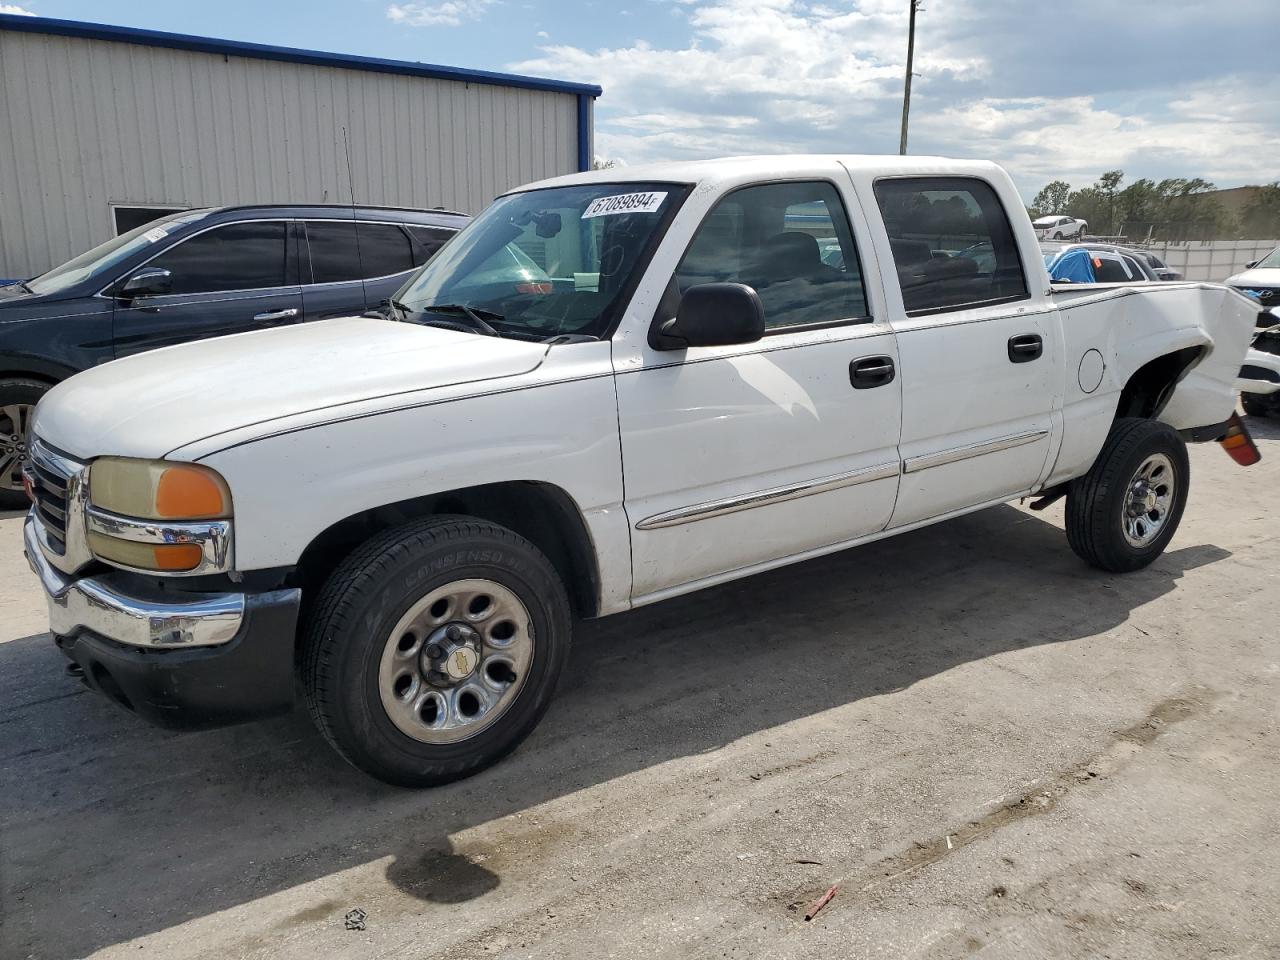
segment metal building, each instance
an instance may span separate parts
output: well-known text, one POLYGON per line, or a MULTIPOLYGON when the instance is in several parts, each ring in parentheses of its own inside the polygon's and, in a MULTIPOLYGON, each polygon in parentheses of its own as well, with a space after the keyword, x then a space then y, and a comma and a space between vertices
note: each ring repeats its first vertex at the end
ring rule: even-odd
POLYGON ((0 278, 32 277, 146 220, 177 209, 224 204, 350 202, 450 209, 474 213, 512 185, 590 168, 593 101, 602 91, 593 85, 35 17, 0 15, 0 278))

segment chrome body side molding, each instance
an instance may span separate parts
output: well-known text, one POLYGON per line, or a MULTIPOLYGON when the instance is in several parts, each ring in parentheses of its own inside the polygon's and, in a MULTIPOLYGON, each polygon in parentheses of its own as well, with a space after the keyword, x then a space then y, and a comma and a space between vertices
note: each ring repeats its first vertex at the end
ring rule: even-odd
POLYGON ((909 458, 903 461, 902 468, 903 473, 911 473, 1032 443, 1048 436, 1048 430, 1037 430, 1017 434, 909 458))
POLYGON ((895 477, 899 472, 899 463, 893 462, 860 469, 837 475, 782 486, 739 496, 701 503, 654 515, 636 523, 636 529, 643 530, 662 528, 711 518, 763 506, 771 505, 863 483, 895 477))

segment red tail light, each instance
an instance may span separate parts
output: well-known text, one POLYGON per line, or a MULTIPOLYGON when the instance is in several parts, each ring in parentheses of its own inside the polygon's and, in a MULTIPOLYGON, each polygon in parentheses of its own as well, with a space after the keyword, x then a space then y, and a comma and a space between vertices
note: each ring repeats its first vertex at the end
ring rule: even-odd
POLYGON ((517 284, 515 289, 518 293, 536 295, 550 295, 553 291, 553 283, 549 282, 527 282, 517 284))
POLYGON ((1223 448, 1238 465, 1248 466, 1258 463, 1261 458, 1260 452, 1250 435, 1246 426, 1239 416, 1233 413, 1229 423, 1227 432, 1219 441, 1223 448))

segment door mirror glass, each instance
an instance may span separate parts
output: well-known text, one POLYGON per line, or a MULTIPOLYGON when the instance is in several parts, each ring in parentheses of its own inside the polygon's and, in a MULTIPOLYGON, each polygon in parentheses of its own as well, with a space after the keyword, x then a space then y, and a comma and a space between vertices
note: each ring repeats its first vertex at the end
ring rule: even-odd
POLYGON ((144 267, 136 272, 125 281, 119 289, 118 295, 123 298, 130 299, 145 296, 165 295, 172 291, 172 276, 169 270, 156 267, 144 267))
POLYGON ((760 340, 765 332, 764 310, 759 295, 749 286, 739 283, 717 282, 697 285, 687 289, 681 298, 676 317, 662 325, 653 347, 662 350, 674 350, 697 346, 715 346, 750 343, 760 340))

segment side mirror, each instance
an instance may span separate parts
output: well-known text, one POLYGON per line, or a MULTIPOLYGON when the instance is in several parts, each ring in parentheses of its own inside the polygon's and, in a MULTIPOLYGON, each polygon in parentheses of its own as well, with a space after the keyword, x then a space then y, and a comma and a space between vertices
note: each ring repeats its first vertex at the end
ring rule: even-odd
POLYGON ((1245 268, 1248 269, 1253 269, 1261 260, 1255 260, 1250 262, 1246 263, 1245 268))
POLYGON ((144 267, 128 278, 117 290, 117 296, 126 299, 132 299, 144 296, 151 296, 169 294, 172 289, 172 280, 170 270, 156 267, 144 267))
POLYGON ((758 294, 749 286, 738 283, 706 283, 689 288, 680 299, 676 317, 663 323, 651 338, 651 346, 658 350, 678 350, 696 346, 717 346, 758 342, 765 333, 764 310, 758 294))

